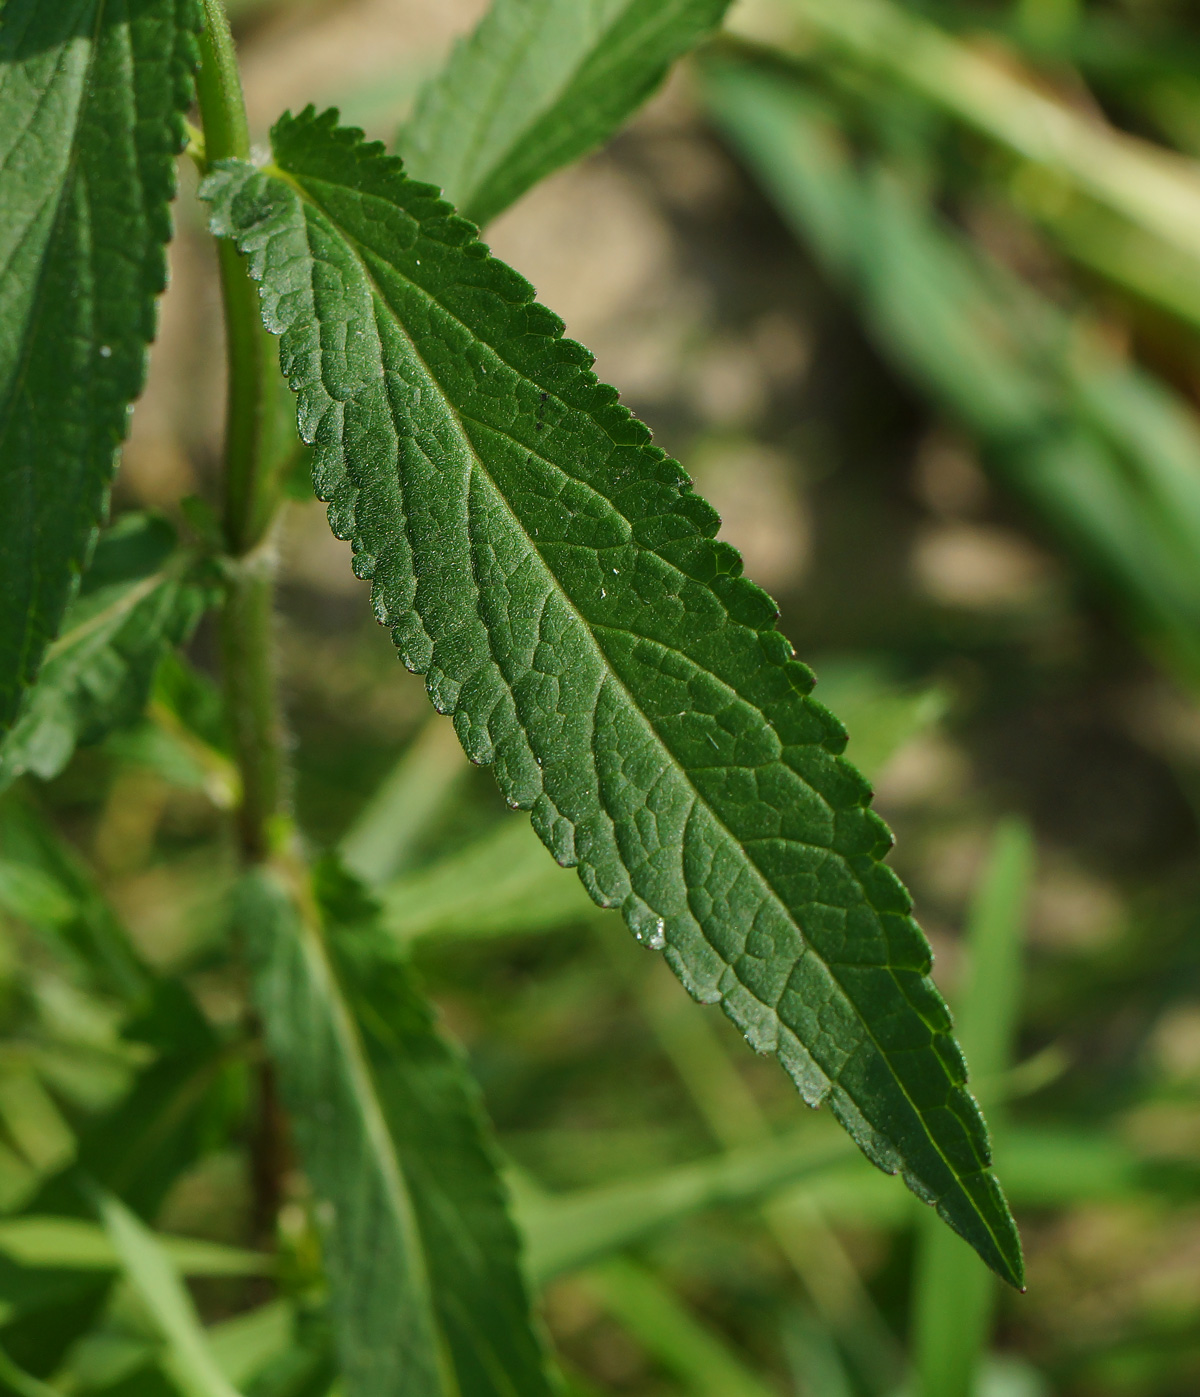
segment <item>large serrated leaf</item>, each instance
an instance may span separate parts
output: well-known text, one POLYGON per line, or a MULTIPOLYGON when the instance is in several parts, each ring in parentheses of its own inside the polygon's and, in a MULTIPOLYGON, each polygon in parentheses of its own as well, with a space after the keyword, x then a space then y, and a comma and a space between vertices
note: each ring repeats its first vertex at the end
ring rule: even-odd
POLYGON ((447 65, 422 92, 414 114, 399 140, 413 176, 439 185, 467 216, 482 224, 500 212, 540 179, 599 145, 654 91, 673 62, 714 31, 729 6, 729 0, 495 0, 475 32, 456 47, 447 65))
POLYGON ((620 907, 634 932, 665 955, 695 998, 721 1004, 758 1051, 775 1051, 811 1105, 826 1101, 875 1164, 904 1178, 1009 1281, 1020 1283, 1021 1253, 943 1001, 928 978, 930 954, 902 884, 881 861, 892 843, 861 775, 841 757, 845 730, 810 694, 813 678, 775 627, 775 604, 744 578, 736 550, 714 540, 718 516, 590 368, 592 360, 519 275, 489 255, 470 225, 375 146, 310 110, 275 126, 273 171, 231 162, 208 180, 216 230, 237 239, 262 286, 266 324, 281 335, 282 367, 298 391, 301 435, 315 443, 314 478, 336 533, 353 541, 358 574, 374 578, 374 610, 477 762, 492 762, 509 804, 531 810, 537 831, 561 863, 574 864, 597 903, 620 907))
POLYGON ((255 965, 255 993, 304 1165, 326 1224, 326 1256, 347 1397, 480 1397, 548 1397, 549 1389, 518 1258, 518 1243, 473 1083, 459 1057, 436 1035, 429 1007, 375 924, 376 910, 343 874, 325 880, 322 915, 300 916, 280 884, 264 873, 244 883, 239 914, 255 965))
POLYGON ((155 298, 165 285, 175 155, 182 147, 199 18, 196 0, 9 0, 0 9, 0 520, 0 733, 13 721, 21 691, 37 674, 44 650, 56 633, 106 499, 118 446, 126 434, 129 405, 142 389, 147 347, 155 329, 155 298))
POLYGON ((152 516, 127 516, 103 537, 78 597, 67 613, 63 632, 49 649, 37 682, 25 694, 14 725, 0 743, 0 791, 25 771, 46 780, 60 773, 78 744, 96 741, 115 728, 134 721, 145 708, 158 663, 169 648, 186 642, 210 599, 188 555, 174 552, 174 531, 152 516))

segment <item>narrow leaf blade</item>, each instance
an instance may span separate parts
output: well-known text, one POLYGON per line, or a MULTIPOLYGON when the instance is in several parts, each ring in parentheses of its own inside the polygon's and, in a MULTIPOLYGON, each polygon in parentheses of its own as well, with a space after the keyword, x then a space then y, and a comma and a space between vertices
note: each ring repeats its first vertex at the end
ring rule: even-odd
POLYGON ((519 1392, 528 1397, 549 1392, 518 1261, 518 1246, 474 1089, 461 1061, 434 1032, 430 1010, 376 928, 371 904, 350 905, 350 917, 366 916, 365 924, 322 926, 312 917, 301 918, 279 885, 262 876, 245 884, 241 915, 256 962, 256 995, 305 1168, 322 1209, 327 1209, 326 1253, 345 1384, 350 1397, 370 1397, 402 1391, 415 1397, 482 1397, 519 1392))
POLYGON ((810 1105, 826 1101, 875 1164, 904 1178, 1010 1282, 1021 1283, 1020 1241, 991 1168, 989 1146, 944 1003, 928 978, 931 956, 900 881, 881 861, 892 843, 862 776, 842 758, 845 730, 810 694, 813 678, 775 627, 775 603, 742 577, 737 551, 714 540, 719 518, 591 369, 591 358, 516 273, 489 255, 471 226, 378 147, 311 110, 276 124, 273 173, 232 163, 209 178, 215 229, 238 240, 263 288, 265 323, 281 335, 282 367, 299 393, 301 435, 315 442, 314 479, 336 533, 353 541, 359 575, 374 577, 374 609, 476 762, 493 762, 508 803, 526 810, 559 863, 574 864, 598 904, 619 907, 638 938, 661 950, 695 998, 721 1004, 758 1050, 776 1052, 810 1105))
POLYGON ((13 721, 22 689, 30 683, 58 629, 95 528, 105 508, 117 449, 127 430, 127 408, 143 387, 147 345, 154 335, 155 298, 165 285, 164 245, 170 236, 169 204, 175 189, 174 157, 183 146, 183 114, 190 100, 199 16, 195 0, 71 0, 67 3, 9 0, 0 13, 0 540, 0 733, 13 721))
POLYGON ((546 175, 600 145, 654 91, 673 62, 717 28, 730 0, 496 0, 472 35, 457 45, 446 66, 421 93, 413 118, 401 134, 400 145, 414 177, 440 185, 467 216, 480 223, 490 220, 546 175))
POLYGON ((221 1371, 211 1351, 193 1304, 180 1276, 152 1231, 114 1195, 98 1190, 96 1206, 106 1232, 126 1276, 166 1346, 164 1365, 188 1397, 239 1397, 221 1371))

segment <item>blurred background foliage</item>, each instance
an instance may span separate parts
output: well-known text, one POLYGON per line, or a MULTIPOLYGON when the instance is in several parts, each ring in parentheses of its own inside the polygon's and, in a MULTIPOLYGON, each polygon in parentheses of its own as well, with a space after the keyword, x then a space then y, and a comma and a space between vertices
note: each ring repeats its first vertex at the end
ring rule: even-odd
MULTIPOLYGON (((716 1013, 692 1007, 673 978, 551 862, 402 671, 318 505, 298 490, 284 531, 281 663, 295 748, 297 817, 314 850, 333 848, 372 886, 477 1074, 507 1157, 545 1319, 571 1392, 823 1397, 1183 1397, 1200 1389, 1200 60, 1200 13, 1184 0, 1016 0, 1012 3, 752 0, 605 150, 545 181, 488 230, 494 250, 525 273, 709 497, 851 735, 849 754, 873 780, 958 1022, 1029 1253, 1029 1295, 996 1295, 976 1260, 895 1182, 875 1173, 716 1013)), ((211 690, 215 636, 203 621, 184 661, 162 662, 149 717, 81 751, 49 784, 14 783, 0 801, 0 1384, 19 1394, 217 1392, 226 1381, 257 1397, 326 1393, 331 1381, 316 1235, 299 1175, 246 1122, 271 1116, 270 1083, 246 1057, 246 990, 225 952, 233 780, 211 690), (152 1222, 190 1292, 163 1290, 153 1244, 112 1199, 103 1233, 53 1190, 73 1158, 152 1222), (183 1380, 194 1304, 212 1339, 206 1387, 183 1380)), ((423 77, 482 8, 469 0, 244 0, 232 6, 256 133, 284 106, 323 100, 390 141, 423 77)), ((212 493, 222 432, 221 333, 212 246, 186 186, 150 381, 125 453, 117 509, 173 512, 181 496, 212 493)))

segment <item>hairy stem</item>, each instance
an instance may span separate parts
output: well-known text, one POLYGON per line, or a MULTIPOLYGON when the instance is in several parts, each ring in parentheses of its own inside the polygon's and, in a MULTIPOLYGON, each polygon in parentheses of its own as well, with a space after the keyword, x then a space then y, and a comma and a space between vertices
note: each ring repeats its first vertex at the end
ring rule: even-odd
MULTIPOLYGON (((274 558, 267 538, 279 505, 280 407, 274 365, 275 345, 262 326, 256 290, 234 245, 221 239, 217 247, 226 332, 228 381, 225 455, 223 477, 223 531, 229 555, 229 586, 222 617, 221 636, 226 705, 242 781, 242 798, 238 814, 238 842, 244 862, 260 862, 270 850, 273 820, 283 809, 285 788, 285 746, 273 665, 274 558)), ((232 38, 220 0, 204 0, 205 20, 198 88, 207 163, 250 156, 246 113, 232 38)))

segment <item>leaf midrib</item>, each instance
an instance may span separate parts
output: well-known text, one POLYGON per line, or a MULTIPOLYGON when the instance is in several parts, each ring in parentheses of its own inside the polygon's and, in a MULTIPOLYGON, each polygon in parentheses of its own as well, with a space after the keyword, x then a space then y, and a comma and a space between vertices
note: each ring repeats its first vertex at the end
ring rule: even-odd
MULTIPOLYGON (((480 193, 503 167, 523 138, 546 117, 586 66, 590 56, 589 49, 597 46, 595 41, 583 48, 583 57, 565 74, 559 85, 550 92, 544 105, 518 128, 514 129, 506 146, 491 163, 476 169, 480 151, 484 149, 488 132, 486 122, 481 122, 477 133, 461 161, 460 168, 464 183, 469 183, 469 191, 458 191, 458 202, 464 205, 472 204, 480 193)), ((518 49, 511 63, 507 65, 500 80, 492 85, 491 111, 495 109, 495 93, 503 91, 508 81, 521 66, 525 55, 518 49)), ((638 0, 624 0, 618 12, 622 18, 638 0)), ((605 41, 616 21, 601 32, 600 42, 605 41)))
POLYGON ((413 1263, 412 1277, 417 1287, 429 1329, 435 1374, 440 1380, 446 1397, 456 1397, 460 1388, 444 1353, 444 1337, 439 1324, 424 1252, 424 1242, 404 1171, 374 1089, 367 1055, 342 994, 339 979, 317 931, 302 916, 297 918, 299 953, 307 963, 310 982, 321 988, 330 1027, 345 1064, 353 1097, 379 1170, 393 1216, 408 1242, 404 1249, 413 1263))
MULTIPOLYGON (((1005 1257, 1006 1252, 990 1222, 965 1187, 959 1172, 947 1157, 938 1139, 925 1123, 924 1116, 894 1068, 890 1055, 883 1048, 859 1007, 835 972, 835 968, 820 955, 799 924, 794 914, 768 881, 750 854, 746 852, 742 843, 729 829, 691 780, 687 768, 682 766, 675 753, 634 698, 602 646, 594 638, 592 626, 579 611, 571 595, 560 581, 554 570, 547 561, 478 455, 462 422, 462 417, 441 382, 429 367, 399 316, 370 270, 367 253, 361 248, 357 240, 351 235, 314 199, 310 198, 299 178, 273 165, 268 171, 284 176, 285 182, 296 194, 303 205, 307 204, 325 218, 355 256, 362 268, 364 277, 373 293, 373 299, 378 298, 387 308, 400 331, 410 346, 414 356, 436 388, 446 411, 459 428, 461 436, 482 477, 486 480, 521 536, 525 538, 558 591, 593 641, 607 673, 625 696, 631 708, 661 747, 694 796, 687 819, 691 819, 697 805, 701 805, 718 828, 728 839, 735 849, 742 851, 744 859, 753 871, 755 877, 770 899, 783 913, 788 922, 800 933, 804 953, 811 954, 827 971, 849 1005, 867 1037, 886 1066, 894 1084, 911 1108, 916 1119, 920 1124, 925 1139, 941 1159, 954 1186, 968 1204, 974 1216, 982 1223, 994 1245, 998 1256, 1005 1257)), ((405 276, 396 267, 390 267, 394 272, 464 330, 472 340, 483 344, 513 372, 520 377, 525 377, 463 322, 428 290, 405 276)), ((839 1074, 831 1076, 822 1068, 822 1074, 830 1083, 844 1089, 839 1074)), ((781 1022, 777 1006, 763 1004, 781 1022)), ((971 1171, 962 1178, 986 1173, 986 1167, 971 1171)), ((528 450, 523 443, 510 436, 509 440, 523 450, 528 450)), ((759 1003, 763 1003, 749 986, 742 985, 759 1003)), ((329 185, 328 181, 312 178, 311 183, 329 185)), ((548 462, 558 471, 566 475, 561 466, 548 462)), ((728 965, 723 955, 717 950, 718 957, 728 965)), ((508 435, 496 427, 498 435, 508 435)), ((756 709, 765 722, 765 715, 756 709)), ((883 966, 891 973, 892 966, 883 966)), ((856 877, 855 882, 861 887, 861 882, 856 877)), ((794 1031, 784 1023, 789 1032, 794 1031)))

